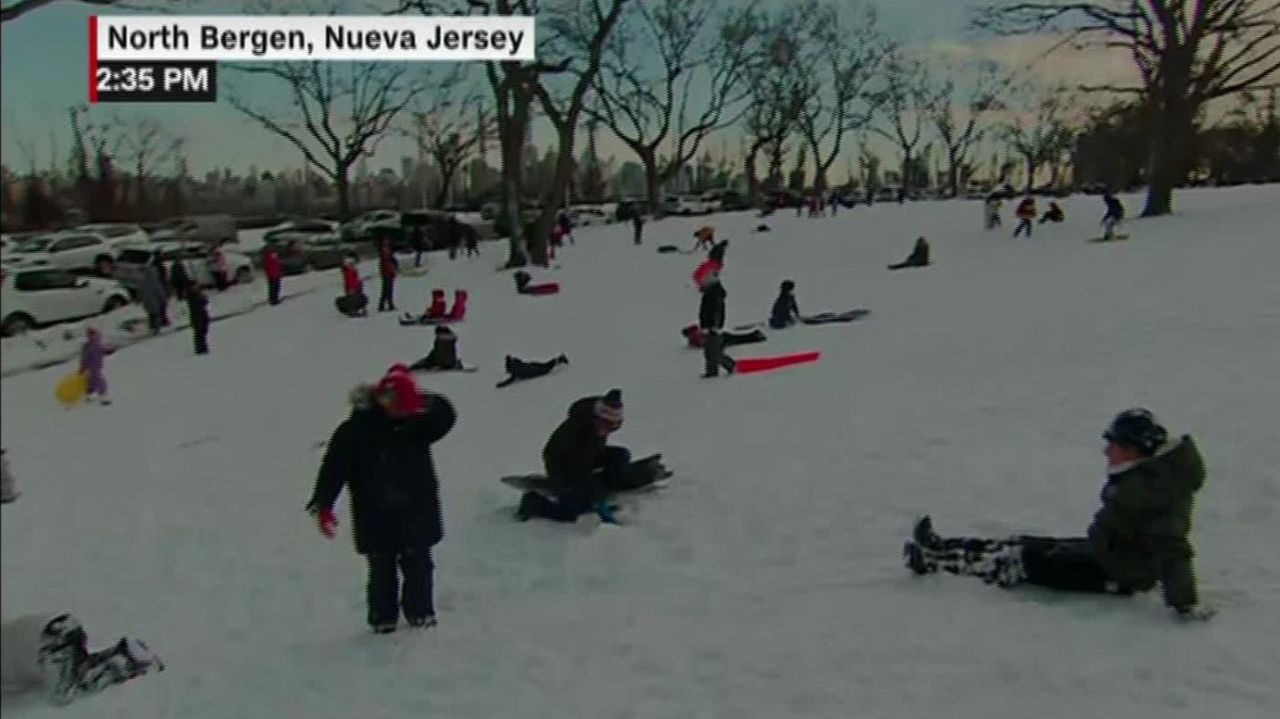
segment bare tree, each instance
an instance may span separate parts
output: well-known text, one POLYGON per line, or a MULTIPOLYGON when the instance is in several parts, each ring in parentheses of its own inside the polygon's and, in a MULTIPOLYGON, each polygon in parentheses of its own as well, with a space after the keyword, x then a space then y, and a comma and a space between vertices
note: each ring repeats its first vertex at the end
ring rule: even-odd
POLYGON ((423 83, 410 81, 403 66, 387 63, 337 63, 309 61, 258 65, 231 65, 243 74, 273 79, 287 91, 284 102, 272 109, 260 108, 243 96, 232 94, 229 102, 241 112, 295 147, 303 156, 309 166, 333 183, 338 200, 338 214, 345 219, 351 214, 350 172, 360 157, 371 155, 395 119, 423 89, 423 83))
MULTIPOLYGON (((622 17, 610 41, 593 85, 599 108, 587 108, 588 114, 600 120, 637 155, 645 171, 647 197, 651 213, 662 212, 662 188, 696 155, 707 136, 736 122, 742 116, 728 111, 747 95, 744 67, 746 26, 729 15, 717 17, 717 1, 685 0, 657 0, 632 6, 633 10, 622 17), (637 62, 643 54, 657 54, 657 63, 637 62), (702 106, 700 112, 691 112, 691 96, 702 106)), ((742 8, 735 8, 732 15, 741 15, 742 8)))
POLYGON ((879 127, 872 128, 879 134, 893 142, 902 154, 901 171, 901 192, 905 195, 912 190, 919 148, 923 139, 923 130, 929 118, 930 95, 926 68, 919 60, 907 57, 897 49, 890 53, 885 66, 885 93, 884 112, 888 125, 887 129, 879 127))
POLYGON ((799 119, 799 129, 813 156, 815 190, 821 194, 827 191, 829 170, 841 152, 846 135, 866 127, 872 120, 881 100, 881 95, 874 86, 889 45, 878 30, 875 12, 869 7, 862 8, 851 22, 843 22, 834 4, 821 5, 815 0, 810 0, 812 17, 809 34, 801 50, 812 55, 810 66, 817 71, 810 79, 811 89, 799 119))
POLYGON ((184 139, 170 132, 164 125, 154 118, 141 116, 122 121, 120 128, 124 154, 133 170, 131 181, 133 192, 133 203, 136 213, 146 213, 152 204, 148 188, 158 166, 174 161, 184 146, 184 139))
POLYGON ((1123 49, 1132 57, 1139 75, 1138 85, 1085 86, 1087 90, 1137 95, 1148 111, 1147 173, 1148 189, 1143 216, 1156 216, 1171 213, 1173 188, 1184 178, 1197 117, 1208 101, 1244 91, 1276 86, 1280 81, 1280 3, 1275 0, 1096 0, 1092 2, 998 2, 984 8, 974 20, 981 27, 1006 35, 1051 32, 1065 32, 1072 45, 1123 49))
POLYGON ((1016 117, 1004 126, 1004 136, 1012 148, 1022 159, 1026 175, 1026 192, 1031 193, 1035 186, 1035 177, 1041 167, 1049 166, 1055 175, 1049 181, 1050 186, 1056 184, 1059 159, 1069 150, 1075 135, 1065 115, 1069 102, 1061 88, 1049 90, 1037 96, 1032 96, 1030 109, 1027 117, 1016 117))
POLYGON ((995 63, 981 62, 961 67, 959 72, 947 73, 935 91, 931 93, 927 108, 930 120, 940 141, 947 160, 948 188, 952 197, 958 197, 962 176, 969 165, 970 153, 990 129, 985 120, 986 116, 1001 107, 1000 96, 1007 83, 998 79, 995 63))
POLYGON ((744 157, 744 171, 747 178, 748 194, 753 202, 759 202, 761 185, 756 166, 760 154, 764 153, 768 161, 767 183, 771 189, 780 189, 783 182, 782 164, 787 151, 787 142, 798 129, 807 103, 813 98, 813 55, 802 51, 817 7, 816 3, 802 3, 772 15, 762 12, 744 15, 740 20, 745 43, 750 49, 746 57, 747 81, 751 90, 745 125, 748 140, 744 157))
POLYGON ((441 185, 436 194, 434 205, 443 208, 449 200, 455 177, 458 171, 479 154, 480 149, 497 134, 494 114, 484 108, 483 101, 461 82, 465 78, 457 72, 440 84, 442 91, 429 97, 425 105, 419 106, 410 114, 411 120, 404 134, 414 139, 420 151, 434 162, 441 176, 441 185))

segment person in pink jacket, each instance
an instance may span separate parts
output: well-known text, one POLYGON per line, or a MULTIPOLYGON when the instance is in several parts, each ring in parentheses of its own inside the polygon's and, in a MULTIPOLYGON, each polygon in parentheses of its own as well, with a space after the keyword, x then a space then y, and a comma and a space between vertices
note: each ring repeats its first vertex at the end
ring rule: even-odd
POLYGON ((88 327, 86 331, 86 340, 82 346, 79 371, 87 377, 86 401, 96 401, 104 405, 111 403, 107 396, 107 384, 104 372, 104 366, 106 351, 100 331, 93 327, 88 327))

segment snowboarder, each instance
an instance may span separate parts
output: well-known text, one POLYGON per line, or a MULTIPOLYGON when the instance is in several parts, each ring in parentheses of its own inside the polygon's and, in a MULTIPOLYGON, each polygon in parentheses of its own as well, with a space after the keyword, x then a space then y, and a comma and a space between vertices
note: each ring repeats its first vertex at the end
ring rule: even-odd
POLYGON ((7 456, 7 449, 0 448, 0 503, 5 504, 11 503, 15 501, 21 493, 16 490, 16 482, 11 470, 7 456))
POLYGON ((1103 195, 1106 210, 1101 222, 1104 230, 1103 239, 1108 240, 1114 239, 1115 229, 1123 220, 1125 216, 1125 207, 1109 188, 1103 195))
POLYGON ((124 636, 110 648, 90 653, 87 647, 87 635, 79 621, 72 615, 31 614, 5 621, 0 632, 0 663, 4 670, 0 681, 6 693, 21 693, 27 691, 42 691, 48 700, 55 705, 66 705, 81 697, 97 693, 140 676, 165 670, 164 664, 143 642, 124 636))
POLYGON ((642 242, 642 235, 645 222, 644 216, 637 210, 631 219, 633 231, 633 239, 635 245, 640 245, 642 242))
POLYGON ((274 247, 267 247, 263 254, 263 266, 268 285, 268 303, 273 306, 280 304, 281 287, 283 274, 282 263, 278 253, 274 247))
POLYGON ((701 290, 702 294, 699 311, 699 328, 704 336, 704 354, 705 370, 702 378, 713 378, 718 376, 721 366, 731 375, 737 366, 733 359, 724 354, 723 338, 722 333, 725 321, 725 302, 727 294, 720 280, 719 270, 714 268, 704 275, 701 290))
POLYGON ((379 265, 381 282, 378 312, 395 311, 394 298, 394 285, 398 270, 398 264, 389 239, 383 239, 380 249, 380 260, 379 265))
POLYGON ((447 371, 462 370, 464 367, 458 356, 457 345, 457 337, 448 326, 437 326, 434 331, 434 339, 432 348, 427 356, 410 365, 409 369, 415 371, 447 371))
POLYGON ((616 488, 621 486, 630 463, 630 452, 625 448, 607 445, 608 437, 622 427, 623 409, 621 390, 614 388, 604 395, 580 398, 569 407, 568 415, 551 435, 543 451, 543 460, 547 477, 560 488, 554 500, 536 492, 526 492, 522 497, 516 514, 521 522, 535 516, 562 522, 573 522, 581 515, 593 509, 603 522, 616 523, 612 508, 607 503, 608 496, 616 488))
POLYGON ((1033 223, 1037 213, 1035 200, 1033 196, 1027 195, 1019 204, 1015 211, 1015 215, 1019 221, 1012 236, 1016 239, 1025 231, 1026 237, 1031 238, 1033 227, 1033 223))
POLYGON ((992 230, 1001 226, 1001 217, 1000 212, 1002 207, 1003 201, 999 194, 994 192, 987 197, 984 203, 984 225, 987 230, 992 230))
POLYGON ((565 355, 561 354, 554 359, 542 362, 528 362, 510 355, 505 356, 505 370, 510 376, 496 385, 497 388, 503 388, 520 381, 540 377, 550 373, 557 367, 561 365, 568 365, 569 361, 565 355))
POLYGON ((97 402, 103 405, 110 405, 111 402, 107 395, 107 384, 104 371, 106 351, 100 331, 95 327, 86 327, 86 339, 81 348, 79 372, 86 376, 86 385, 85 402, 97 402))
POLYGON ((1056 201, 1051 201, 1049 207, 1041 217, 1038 224, 1045 224, 1046 222, 1061 223, 1065 221, 1065 213, 1056 201))
POLYGON ((377 634, 395 631, 401 611, 410 627, 423 628, 436 626, 431 549, 444 537, 438 482, 430 446, 444 438, 456 424, 456 411, 443 395, 421 392, 406 367, 395 364, 376 385, 360 385, 351 392, 352 414, 337 427, 329 442, 307 510, 317 519, 321 533, 328 538, 335 537, 337 521, 331 509, 344 486, 349 492, 355 548, 368 561, 367 622, 377 634))
POLYGON ((1188 539, 1194 495, 1204 484, 1206 467, 1190 435, 1171 441, 1169 435, 1148 410, 1137 408, 1120 412, 1103 434, 1108 477, 1101 493, 1102 506, 1096 513, 1086 537, 1069 539, 1019 536, 1002 539, 941 538, 933 531, 930 517, 921 518, 904 550, 908 567, 919 576, 943 570, 954 574, 976 576, 1006 589, 1027 583, 1060 590, 1125 595, 1148 591, 1160 582, 1165 602, 1181 616, 1203 618, 1207 611, 1199 605, 1192 563, 1193 551, 1188 539))
POLYGON ((794 293, 795 289, 795 282, 788 279, 781 283, 780 292, 773 305, 768 325, 775 330, 782 329, 798 323, 800 319, 800 313, 794 293))
POLYGON ((930 246, 926 239, 922 236, 917 239, 912 251, 906 260, 900 263, 889 265, 887 269, 894 270, 909 268, 926 267, 930 265, 930 246))
POLYGON ((202 288, 193 283, 188 289, 186 301, 187 302, 189 319, 193 335, 195 355, 205 355, 209 354, 208 341, 208 332, 210 324, 209 301, 202 288))
POLYGON ((167 296, 162 282, 156 269, 151 263, 143 266, 138 291, 140 300, 147 317, 148 328, 152 335, 158 334, 161 328, 168 325, 167 308, 167 296))

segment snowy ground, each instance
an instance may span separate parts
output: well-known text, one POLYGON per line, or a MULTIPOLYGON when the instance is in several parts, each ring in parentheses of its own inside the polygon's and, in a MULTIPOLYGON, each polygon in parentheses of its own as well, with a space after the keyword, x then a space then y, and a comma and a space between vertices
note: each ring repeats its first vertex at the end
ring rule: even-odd
POLYGON ((363 569, 346 536, 326 543, 303 512, 324 440, 344 414, 348 387, 426 352, 431 330, 400 327, 386 314, 355 322, 337 316, 325 291, 213 325, 210 357, 194 357, 184 332, 117 351, 107 364, 115 406, 60 410, 51 396, 59 367, 3 379, 3 437, 24 496, 3 510, 3 604, 5 617, 43 608, 76 612, 99 644, 131 631, 150 641, 171 669, 61 711, 6 699, 13 716, 229 718, 819 717, 1071 718, 1274 717, 1280 709, 1279 443, 1280 288, 1275 223, 1280 187, 1180 192, 1178 217, 1129 223, 1129 242, 1092 246, 1101 202, 1081 196, 1064 203, 1069 221, 1024 241, 979 231, 979 202, 924 203, 843 210, 837 219, 769 218, 773 233, 753 236, 748 214, 710 218, 731 243, 725 275, 732 324, 763 319, 781 278, 794 278, 803 311, 869 306, 873 317, 846 327, 797 328, 736 352, 739 357, 821 348, 822 363, 784 372, 703 382, 700 355, 682 348, 678 329, 696 315, 692 256, 656 254, 663 241, 687 246, 702 218, 649 224, 644 248, 631 246, 629 226, 584 230, 562 257, 561 296, 517 297, 493 247, 480 260, 438 261, 429 275, 400 283, 400 307, 421 309, 433 286, 471 290, 470 316, 458 329, 462 357, 482 371, 431 380, 459 406, 460 425, 437 449, 448 535, 437 551, 440 626, 429 633, 372 637, 363 625, 363 569), (1000 591, 960 577, 912 578, 898 558, 912 518, 929 510, 942 533, 1082 532, 1102 482, 1099 432, 1115 411, 1141 403, 1199 440, 1212 473, 1197 507, 1195 540, 1205 597, 1224 611, 1212 624, 1176 624, 1152 595, 1130 600, 1000 591), (515 496, 496 477, 538 468, 541 444, 574 398, 620 386, 628 422, 616 440, 640 452, 662 450, 678 474, 669 490, 633 502, 621 528, 511 521, 515 496), (566 351, 573 365, 544 379, 497 391, 503 353, 542 359, 566 351), (921 233, 932 240, 936 267, 887 272, 921 233))

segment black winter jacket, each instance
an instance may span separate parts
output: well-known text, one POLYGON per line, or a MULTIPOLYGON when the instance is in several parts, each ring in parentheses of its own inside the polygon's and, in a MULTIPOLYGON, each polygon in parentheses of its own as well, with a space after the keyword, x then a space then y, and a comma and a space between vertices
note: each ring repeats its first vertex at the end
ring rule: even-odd
POLYGON ((701 329, 718 331, 724 328, 726 314, 725 303, 727 293, 720 282, 713 282, 703 289, 699 312, 699 325, 701 329))
POLYGON ((775 329, 782 329, 798 322, 800 313, 794 294, 790 292, 782 292, 776 299, 772 309, 769 324, 775 329))
POLYGON ((606 444, 606 437, 600 435, 595 426, 595 406, 601 396, 591 396, 577 400, 570 406, 567 417, 554 431, 545 446, 543 452, 544 467, 549 478, 566 490, 576 491, 586 490, 594 497, 600 494, 594 486, 594 471, 597 467, 606 444))
POLYGON ((432 349, 428 355, 410 366, 410 370, 443 371, 462 369, 462 365, 458 356, 456 338, 452 340, 443 340, 438 338, 434 340, 432 349))
POLYGON ((353 412, 335 431, 329 443, 309 505, 311 509, 331 509, 343 486, 348 487, 356 549, 360 554, 395 553, 410 549, 425 549, 437 544, 444 536, 438 483, 430 447, 449 433, 456 422, 456 413, 449 401, 441 395, 426 394, 424 412, 409 419, 397 420, 386 414, 374 401, 371 386, 361 386, 352 391, 353 412))

